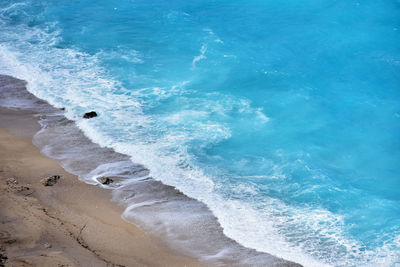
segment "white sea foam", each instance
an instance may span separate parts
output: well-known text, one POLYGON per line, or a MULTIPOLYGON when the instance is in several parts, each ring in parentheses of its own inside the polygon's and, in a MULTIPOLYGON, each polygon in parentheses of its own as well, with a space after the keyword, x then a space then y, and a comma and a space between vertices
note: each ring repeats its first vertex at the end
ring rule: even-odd
POLYGON ((138 51, 130 49, 125 48, 121 46, 117 46, 115 50, 107 51, 108 52, 103 51, 96 53, 96 57, 107 60, 123 59, 127 62, 131 63, 140 64, 144 63, 144 61, 142 57, 138 51))
POLYGON ((207 50, 207 45, 205 44, 204 43, 201 47, 200 51, 200 55, 194 57, 192 63, 192 69, 195 69, 196 67, 196 63, 207 58, 205 55, 205 54, 207 50))
MULTIPOLYGON (((215 113, 222 118, 230 111, 235 110, 239 112, 255 114, 263 124, 270 120, 260 109, 252 108, 248 101, 219 95, 216 102, 202 102, 194 108, 183 109, 155 118, 145 114, 142 110, 143 99, 141 94, 153 94, 158 100, 180 95, 185 99, 185 87, 188 83, 183 82, 171 88, 144 88, 133 93, 111 77, 99 64, 99 55, 90 55, 71 48, 60 49, 53 46, 60 40, 59 33, 53 25, 48 26, 46 30, 18 25, 11 28, 5 27, 3 22, 1 28, 2 34, 0 46, 0 72, 28 81, 28 91, 58 107, 66 107, 66 116, 77 124, 90 139, 104 147, 109 147, 120 153, 128 155, 133 162, 142 164, 150 171, 142 175, 152 177, 176 188, 189 196, 204 202, 216 216, 224 229, 224 233, 245 246, 269 253, 310 266, 322 266, 326 265, 345 266, 357 265, 388 266, 399 260, 396 254, 399 241, 399 234, 376 251, 361 250, 362 245, 353 240, 348 239, 343 231, 344 219, 323 209, 317 210, 304 207, 290 207, 283 202, 272 198, 258 199, 258 188, 247 184, 242 184, 228 188, 226 184, 216 182, 199 167, 194 164, 186 145, 190 141, 203 139, 204 143, 225 140, 231 136, 231 129, 223 123, 204 119, 215 113), (101 120, 81 120, 81 113, 92 109, 100 112, 101 120), (224 197, 224 191, 247 196, 248 201, 224 197), (163 127, 162 121, 169 125, 183 125, 191 127, 191 131, 163 127), (112 94, 116 88, 127 94, 112 94)), ((113 175, 114 166, 123 167, 125 163, 119 163, 100 165, 83 177, 86 182, 96 183, 96 178, 103 175, 113 175)), ((123 216, 128 219, 135 216, 131 211, 162 203, 157 201, 129 205, 123 216)), ((197 62, 206 58, 207 45, 202 45, 200 52, 191 62, 194 69, 197 62)), ((126 60, 135 63, 142 63, 137 52, 129 55, 126 60)), ((222 256, 230 252, 222 250, 216 255, 203 256, 211 258, 222 256)), ((19 6, 14 5, 0 11, 2 18, 5 13, 19 6)), ((186 98, 188 107, 199 100, 186 98)), ((285 177, 277 172, 271 179, 281 179, 285 177)), ((167 208, 163 216, 168 216, 167 208)), ((163 225, 163 230, 171 228, 163 225)))

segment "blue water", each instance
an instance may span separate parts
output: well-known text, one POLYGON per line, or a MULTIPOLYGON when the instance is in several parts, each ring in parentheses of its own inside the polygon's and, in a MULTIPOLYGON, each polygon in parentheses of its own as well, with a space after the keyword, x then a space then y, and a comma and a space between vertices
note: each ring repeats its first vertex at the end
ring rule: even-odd
POLYGON ((181 1, 106 0, 90 1, 26 1, 0 0, 0 71, 28 81, 28 90, 58 107, 66 107, 67 114, 93 141, 131 156, 132 160, 149 168, 152 176, 207 204, 224 228, 224 233, 243 245, 307 265, 360 266, 394 266, 400 262, 400 2, 392 0, 282 1, 259 0, 251 1, 181 1), (99 111, 100 119, 82 120, 81 114, 89 110, 99 111))

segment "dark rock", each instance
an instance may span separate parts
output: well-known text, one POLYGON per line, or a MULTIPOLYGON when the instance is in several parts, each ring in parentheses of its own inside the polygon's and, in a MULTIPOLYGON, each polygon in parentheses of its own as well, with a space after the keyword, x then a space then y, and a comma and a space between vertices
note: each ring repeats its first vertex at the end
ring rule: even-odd
POLYGON ((102 177, 98 178, 98 180, 101 184, 106 185, 108 185, 114 182, 114 180, 110 178, 106 177, 102 177))
POLYGON ((18 185, 18 181, 14 178, 8 178, 6 182, 8 186, 13 188, 17 186, 18 185))
POLYGON ((4 263, 6 263, 6 262, 8 258, 5 254, 1 253, 0 254, 0 267, 5 266, 4 263))
POLYGON ((92 112, 88 112, 84 114, 83 118, 88 119, 95 117, 96 117, 98 116, 96 112, 94 111, 90 111, 92 112))
POLYGON ((59 175, 55 175, 53 176, 52 176, 45 178, 42 179, 41 182, 44 186, 52 186, 56 184, 57 182, 61 177, 59 175))
POLYGON ((65 107, 61 107, 63 108, 60 108, 60 110, 65 111, 65 107))

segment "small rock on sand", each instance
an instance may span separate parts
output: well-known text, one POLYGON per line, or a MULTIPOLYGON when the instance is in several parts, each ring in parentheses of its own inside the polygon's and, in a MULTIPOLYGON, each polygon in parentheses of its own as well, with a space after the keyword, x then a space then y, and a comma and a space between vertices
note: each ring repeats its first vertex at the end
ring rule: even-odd
POLYGON ((97 117, 97 113, 94 111, 90 111, 92 112, 88 112, 84 114, 83 118, 88 119, 95 117, 97 117))
POLYGON ((52 247, 51 244, 47 243, 46 243, 42 246, 46 249, 48 249, 52 247))
POLYGON ((5 254, 0 253, 0 266, 5 266, 4 263, 6 263, 6 262, 8 258, 5 254))
POLYGON ((18 185, 18 181, 14 178, 8 178, 6 182, 8 186, 13 187, 17 186, 18 185))
POLYGON ((51 186, 55 185, 60 178, 60 176, 58 175, 55 175, 45 178, 42 179, 41 182, 44 186, 51 186))
POLYGON ((106 177, 101 177, 97 179, 99 180, 98 181, 102 184, 106 185, 110 184, 114 182, 113 179, 106 177))

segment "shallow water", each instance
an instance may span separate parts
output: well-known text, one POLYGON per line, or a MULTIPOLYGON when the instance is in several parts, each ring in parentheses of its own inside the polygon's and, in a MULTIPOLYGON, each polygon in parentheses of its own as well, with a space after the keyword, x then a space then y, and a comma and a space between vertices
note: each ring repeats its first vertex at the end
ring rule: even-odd
MULTIPOLYGON (((399 28, 400 7, 397 1, 310 1, 306 3, 266 1, 167 1, 122 1, 118 3, 102 0, 95 3, 88 1, 4 1, 0 2, 0 71, 28 81, 28 91, 58 107, 65 107, 67 116, 93 141, 127 156, 128 162, 142 165, 150 172, 144 174, 178 189, 185 194, 206 204, 217 218, 227 236, 246 246, 310 266, 330 265, 339 266, 391 266, 399 263, 400 239, 400 109, 400 46, 399 28), (99 119, 81 120, 81 114, 94 109, 100 114, 99 119)), ((104 170, 94 170, 86 180, 96 177, 99 171, 110 173, 124 165, 123 160, 115 164, 103 166, 104 170)), ((125 212, 124 217, 129 218, 134 215, 133 207, 125 212)), ((138 209, 145 215, 147 209, 138 209)))

